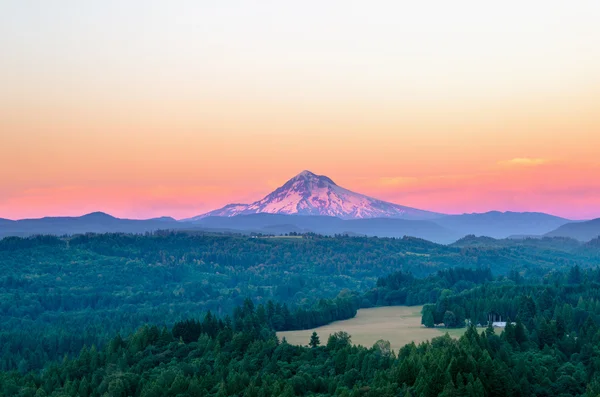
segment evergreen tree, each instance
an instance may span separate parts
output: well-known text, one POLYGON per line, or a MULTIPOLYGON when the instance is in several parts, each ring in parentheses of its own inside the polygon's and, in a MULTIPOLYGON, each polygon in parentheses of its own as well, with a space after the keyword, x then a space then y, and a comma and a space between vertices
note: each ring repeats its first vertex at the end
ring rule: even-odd
POLYGON ((310 339, 309 344, 310 347, 315 348, 319 345, 320 345, 320 340, 318 334, 315 332, 313 332, 310 339))

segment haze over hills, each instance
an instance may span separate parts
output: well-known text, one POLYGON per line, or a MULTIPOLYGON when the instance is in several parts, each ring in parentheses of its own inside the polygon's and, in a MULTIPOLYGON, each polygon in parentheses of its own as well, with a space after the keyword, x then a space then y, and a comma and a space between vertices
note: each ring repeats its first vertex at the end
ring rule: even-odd
POLYGON ((279 234, 294 232, 313 232, 323 234, 344 234, 389 237, 401 237, 405 235, 422 238, 439 243, 451 243, 467 235, 487 236, 498 239, 507 238, 516 235, 529 235, 538 237, 570 221, 565 219, 546 214, 533 213, 495 212, 446 216, 430 220, 409 220, 393 218, 344 219, 324 216, 305 216, 274 214, 261 214, 239 215, 230 217, 212 216, 202 218, 192 223, 197 227, 205 228, 225 228, 231 230, 242 230, 255 232, 279 234))
POLYGON ((600 236, 600 218, 579 222, 574 222, 565 224, 552 231, 545 234, 545 236, 552 237, 567 237, 582 241, 589 241, 600 236))
POLYGON ((105 233, 110 232, 133 233, 143 233, 163 229, 179 229, 185 227, 181 223, 167 217, 144 220, 123 219, 117 218, 102 212, 96 212, 78 217, 48 217, 37 219, 26 219, 14 221, 0 222, 0 237, 11 236, 27 236, 39 234, 68 235, 86 233, 105 233))
POLYGON ((571 221, 567 219, 543 213, 535 212, 515 212, 507 211, 505 212, 493 211, 482 213, 476 213, 457 215, 450 215, 439 218, 434 221, 440 225, 464 235, 472 234, 480 236, 486 236, 496 238, 504 238, 518 234, 522 236, 524 235, 531 236, 541 235, 557 228, 571 221), (519 233, 512 233, 515 231, 519 231, 519 233))
POLYGON ((458 239, 461 235, 438 224, 433 221, 425 220, 410 220, 390 218, 342 219, 336 217, 308 215, 304 216, 260 213, 260 214, 241 215, 230 217, 218 217, 214 216, 206 217, 194 222, 195 227, 215 230, 219 228, 233 230, 241 230, 249 232, 269 234, 283 234, 293 232, 303 233, 310 232, 328 235, 341 234, 386 237, 398 237, 409 236, 421 238, 439 243, 450 243, 458 239))
POLYGON ((214 216, 227 217, 260 213, 280 214, 332 216, 343 219, 394 218, 417 220, 433 219, 444 215, 437 213, 408 207, 380 200, 348 190, 336 184, 329 177, 315 174, 306 170, 289 180, 282 186, 260 200, 250 204, 230 204, 222 208, 186 220, 189 221, 196 221, 208 216, 214 216))

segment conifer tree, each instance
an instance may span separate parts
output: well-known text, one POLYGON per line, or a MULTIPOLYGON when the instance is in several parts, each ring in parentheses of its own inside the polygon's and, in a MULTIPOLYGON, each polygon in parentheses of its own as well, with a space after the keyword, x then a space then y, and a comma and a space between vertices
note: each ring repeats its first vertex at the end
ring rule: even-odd
POLYGON ((320 340, 318 334, 315 332, 313 332, 310 339, 309 346, 313 348, 316 348, 319 344, 320 346, 320 340))

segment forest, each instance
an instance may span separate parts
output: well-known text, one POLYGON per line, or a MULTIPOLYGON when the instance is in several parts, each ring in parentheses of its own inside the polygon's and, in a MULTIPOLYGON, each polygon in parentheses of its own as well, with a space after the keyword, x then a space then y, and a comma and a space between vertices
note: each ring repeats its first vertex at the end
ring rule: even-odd
POLYGON ((600 387, 596 371, 600 365, 599 344, 600 247, 565 239, 496 240, 469 236, 448 247, 413 238, 396 239, 306 235, 299 238, 266 238, 229 235, 162 232, 144 235, 109 234, 56 237, 6 238, 0 241, 0 395, 110 396, 195 395, 235 396, 300 395, 561 395, 598 395, 600 387), (360 307, 425 304, 423 315, 424 326, 470 327, 460 340, 444 337, 392 353, 384 340, 371 347, 352 346, 351 335, 336 335, 327 341, 305 341, 313 347, 293 346, 275 337, 275 331, 311 328, 354 316, 360 307), (509 322, 503 333, 475 325, 486 325, 489 313, 499 314, 509 322))
POLYGON ((277 338, 265 317, 268 309, 247 299, 242 306, 235 309, 233 317, 218 318, 207 313, 202 320, 178 322, 170 329, 146 325, 124 338, 117 333, 102 349, 83 347, 77 355, 49 365, 42 371, 13 371, 0 373, 1 394, 5 396, 273 396, 320 395, 359 396, 575 396, 579 395, 596 396, 600 394, 600 330, 593 315, 588 313, 584 321, 565 321, 562 331, 554 314, 564 311, 560 298, 553 307, 539 312, 529 329, 518 319, 515 326, 510 325, 499 335, 490 327, 480 331, 472 325, 458 341, 446 335, 418 345, 409 344, 395 353, 385 341, 379 341, 371 347, 352 346, 350 335, 340 331, 322 342, 313 336, 306 346, 294 346, 277 338), (552 326, 544 319, 550 313, 552 326))

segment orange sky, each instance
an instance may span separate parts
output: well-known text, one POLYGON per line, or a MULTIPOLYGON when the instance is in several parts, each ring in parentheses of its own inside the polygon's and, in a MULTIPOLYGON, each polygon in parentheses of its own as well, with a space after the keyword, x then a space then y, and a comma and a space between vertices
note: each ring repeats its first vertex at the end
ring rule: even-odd
POLYGON ((153 0, 135 5, 109 1, 93 5, 75 1, 51 2, 7 1, 0 4, 0 87, 0 217, 15 219, 51 215, 76 215, 99 210, 123 217, 141 218, 169 215, 180 218, 199 214, 231 202, 254 202, 304 169, 327 175, 346 188, 403 205, 449 213, 495 210, 543 211, 573 218, 600 217, 600 25, 600 8, 594 0, 569 6, 564 2, 544 2, 543 8, 508 1, 502 9, 462 0, 451 6, 439 1, 434 8, 392 1, 368 7, 365 2, 339 1, 323 7, 308 0, 300 6, 267 1, 258 5, 240 1, 228 7, 211 2, 180 2, 175 6, 153 0))

